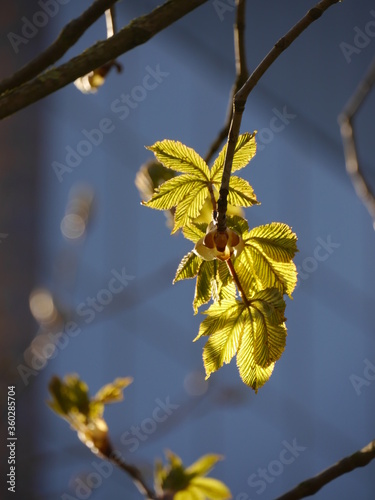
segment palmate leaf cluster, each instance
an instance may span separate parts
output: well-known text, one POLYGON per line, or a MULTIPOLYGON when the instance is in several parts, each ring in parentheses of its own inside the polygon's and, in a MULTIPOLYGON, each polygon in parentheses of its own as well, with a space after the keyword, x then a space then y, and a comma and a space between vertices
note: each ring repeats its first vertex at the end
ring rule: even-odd
MULTIPOLYGON (((208 198, 215 209, 222 177, 226 152, 226 145, 210 168, 195 151, 179 142, 164 140, 149 147, 164 166, 180 174, 162 183, 144 205, 159 210, 175 209, 173 233, 181 229, 184 236, 196 245, 182 260, 177 270, 174 283, 183 279, 196 278, 193 306, 195 314, 202 305, 213 302, 204 313, 206 317, 201 324, 196 340, 204 336, 209 338, 203 350, 203 359, 207 378, 235 356, 241 379, 256 391, 270 378, 276 362, 284 351, 287 332, 285 324, 285 294, 291 297, 297 281, 297 274, 293 259, 297 249, 297 237, 288 225, 276 222, 249 229, 247 220, 238 215, 227 217, 227 234, 235 237, 237 246, 231 246, 228 241, 225 251, 216 243, 217 231, 215 219, 208 225, 199 221, 200 211, 208 198)), ((231 175, 229 187, 228 202, 235 207, 250 207, 258 203, 252 187, 246 180, 235 175, 231 175)), ((245 133, 239 137, 235 150, 232 167, 232 173, 244 168, 256 153, 255 133, 245 133)))
POLYGON ((127 386, 131 384, 133 379, 129 377, 118 378, 113 382, 104 386, 91 398, 89 394, 89 389, 86 383, 76 374, 70 374, 65 376, 63 380, 56 376, 53 376, 49 384, 49 391, 52 399, 46 402, 51 409, 61 417, 68 421, 72 428, 77 431, 78 436, 81 441, 95 453, 105 456, 111 455, 111 447, 108 435, 108 427, 103 417, 105 405, 123 400, 123 391, 127 386))
POLYGON ((160 460, 156 461, 154 479, 156 492, 160 495, 164 493, 171 496, 174 500, 226 500, 232 498, 230 491, 224 483, 219 480, 206 476, 220 459, 224 458, 219 455, 213 454, 208 454, 201 457, 195 462, 189 466, 185 467, 180 457, 168 450, 165 454, 168 462, 165 466, 160 460))

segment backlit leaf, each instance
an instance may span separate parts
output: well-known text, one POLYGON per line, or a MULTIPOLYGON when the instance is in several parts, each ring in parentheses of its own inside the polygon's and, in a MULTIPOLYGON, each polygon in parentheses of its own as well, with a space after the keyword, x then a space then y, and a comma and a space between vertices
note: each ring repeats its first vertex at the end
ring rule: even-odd
POLYGON ((198 475, 203 476, 207 474, 215 465, 219 461, 223 459, 222 455, 212 454, 208 454, 201 457, 195 462, 186 468, 186 473, 193 475, 198 475))
POLYGON ((205 235, 207 226, 207 223, 198 223, 194 221, 189 226, 185 226, 182 230, 183 233, 186 239, 188 239, 195 243, 201 239, 205 235))
POLYGON ((229 227, 237 232, 241 237, 249 231, 249 226, 247 220, 240 216, 228 216, 227 214, 227 223, 228 227, 229 227))
POLYGON ((273 370, 273 363, 278 360, 284 351, 286 336, 286 328, 284 322, 285 303, 278 289, 268 289, 256 293, 249 301, 248 306, 241 300, 225 300, 214 304, 205 312, 207 316, 200 326, 199 333, 195 340, 202 336, 209 336, 208 340, 203 350, 203 359, 207 378, 214 372, 230 361, 237 354, 237 363, 242 381, 256 390, 268 380, 273 370))
POLYGON ((187 174, 191 174, 198 178, 208 181, 210 177, 208 166, 202 158, 193 149, 186 146, 179 141, 167 140, 162 140, 164 141, 157 142, 153 145, 146 148, 153 151, 158 160, 167 167, 179 172, 187 174))
POLYGON ((85 416, 88 416, 90 411, 90 402, 87 385, 76 374, 66 375, 63 381, 56 376, 53 376, 49 384, 49 390, 53 400, 48 402, 49 406, 59 414, 62 416, 66 416, 73 411, 80 413, 85 416))
MULTIPOLYGON (((235 150, 232 166, 232 173, 245 167, 256 154, 256 148, 255 133, 246 133, 239 136, 235 150)), ((221 183, 226 152, 227 148, 227 144, 226 143, 214 163, 211 169, 211 180, 216 183, 221 183)))
POLYGON ((149 201, 142 203, 144 205, 154 209, 163 210, 167 210, 178 205, 185 197, 198 187, 205 187, 203 182, 190 175, 180 175, 164 182, 155 192, 149 201))
POLYGON ((224 483, 216 479, 204 477, 212 468, 217 462, 223 458, 219 455, 209 454, 202 457, 188 467, 185 468, 180 458, 176 456, 177 460, 173 460, 174 454, 167 452, 166 454, 168 462, 165 466, 158 460, 155 465, 154 482, 158 498, 172 498, 175 500, 226 500, 231 498, 231 493, 224 483))
POLYGON ((197 274, 200 266, 203 260, 193 252, 189 252, 188 254, 184 256, 184 257, 180 263, 175 276, 173 283, 185 279, 194 278, 197 274))
POLYGON ((247 320, 246 312, 237 310, 230 319, 227 320, 225 326, 213 332, 210 336, 203 350, 203 359, 207 378, 214 372, 221 368, 225 364, 229 364, 232 358, 236 355, 244 326, 243 327, 243 322, 247 320))
POLYGON ((233 498, 229 489, 223 482, 213 478, 201 477, 196 477, 191 480, 190 485, 195 487, 202 494, 204 498, 211 500, 225 500, 233 498))
POLYGON ((105 404, 116 402, 119 402, 123 400, 123 391, 126 387, 132 383, 133 379, 130 377, 126 377, 122 378, 118 378, 113 382, 102 387, 97 393, 94 398, 94 400, 105 404))
POLYGON ((178 229, 190 224, 192 220, 198 216, 208 194, 208 186, 201 182, 193 187, 192 185, 190 192, 185 197, 177 206, 175 214, 175 224, 172 233, 175 233, 178 229))
POLYGON ((279 223, 273 223, 255 228, 243 236, 245 247, 235 262, 235 268, 243 286, 249 290, 261 290, 266 288, 275 287, 283 293, 286 293, 290 296, 295 287, 297 280, 297 274, 296 267, 292 260, 297 250, 296 242, 298 238, 287 225, 279 223))
POLYGON ((229 186, 228 201, 229 203, 235 206, 249 207, 255 204, 259 204, 255 195, 252 187, 246 180, 236 176, 231 175, 229 186))
POLYGON ((194 300, 193 301, 193 306, 195 314, 198 312, 198 308, 209 301, 211 299, 212 291, 212 278, 214 274, 214 261, 202 261, 197 278, 194 300))

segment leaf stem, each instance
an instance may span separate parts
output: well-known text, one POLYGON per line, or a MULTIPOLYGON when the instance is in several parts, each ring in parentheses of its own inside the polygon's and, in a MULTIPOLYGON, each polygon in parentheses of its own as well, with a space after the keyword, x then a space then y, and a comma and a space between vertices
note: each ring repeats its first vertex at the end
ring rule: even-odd
POLYGON ((212 202, 213 219, 216 220, 217 216, 217 205, 214 192, 213 190, 213 186, 212 182, 209 182, 208 185, 208 189, 210 194, 211 204, 212 202))
POLYGON ((226 262, 231 275, 238 289, 243 301, 248 308, 250 304, 248 299, 237 274, 232 261, 230 257, 226 262))

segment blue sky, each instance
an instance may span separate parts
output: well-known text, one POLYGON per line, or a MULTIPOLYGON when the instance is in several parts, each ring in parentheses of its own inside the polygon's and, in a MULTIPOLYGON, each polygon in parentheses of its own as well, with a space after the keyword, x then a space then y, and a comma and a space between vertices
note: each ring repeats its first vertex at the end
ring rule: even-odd
MULTIPOLYGON (((49 376, 77 371, 94 391, 118 376, 134 376, 134 382, 125 392, 125 402, 106 409, 112 440, 128 461, 136 463, 149 478, 152 464, 168 447, 188 464, 209 451, 226 456, 212 474, 228 483, 235 500, 271 499, 368 443, 374 437, 375 347, 372 307, 374 299, 374 233, 371 220, 355 193, 346 174, 337 116, 374 56, 375 11, 372 2, 347 0, 333 7, 302 35, 274 64, 248 98, 240 132, 258 130, 259 152, 242 174, 253 186, 261 205, 245 211, 251 227, 274 221, 287 222, 298 235, 300 280, 293 301, 287 300, 287 346, 269 382, 256 395, 241 382, 234 361, 203 383, 202 341, 192 343, 202 317, 192 314, 194 282, 171 283, 179 261, 192 247, 181 235, 170 236, 164 215, 141 206, 134 180, 139 167, 153 155, 144 146, 166 138, 179 140, 204 155, 224 122, 234 72, 232 30, 234 15, 230 1, 220 16, 213 0, 119 60, 125 66, 122 75, 111 74, 96 95, 82 95, 72 84, 34 106, 43 114, 44 138, 40 163, 39 249, 38 284, 50 288, 62 307, 74 316, 79 305, 102 292, 116 273, 132 276, 125 287, 88 323, 88 316, 79 318, 81 330, 35 379, 31 389, 36 397, 40 436, 31 464, 38 479, 35 498, 61 498, 64 493, 76 498, 80 475, 96 471, 101 461, 82 446, 72 431, 45 406, 49 376), (64 239, 59 228, 71 188, 82 182, 94 191, 94 209, 86 239, 74 244, 64 239), (54 162, 66 163, 67 151, 76 150, 89 131, 102 128, 102 138, 82 160, 59 179, 53 167, 54 162), (140 96, 133 108, 118 108, 122 94, 140 96), (192 377, 200 381, 203 394, 193 395, 186 390, 192 377), (167 407, 168 418, 158 424, 153 417, 156 407, 167 407), (156 86, 143 91, 146 75, 157 72, 156 86), (134 438, 133 426, 142 428, 142 438, 134 438), (278 131, 270 129, 278 116, 278 131), (359 38, 366 27, 371 36, 359 38), (348 56, 348 45, 357 48, 348 56), (367 383, 356 385, 359 377, 367 383), (133 447, 126 441, 132 435, 133 447)), ((312 5, 311 1, 249 2, 246 21, 247 59, 252 70, 274 44, 312 5)), ((366 500, 375 498, 374 468, 373 464, 334 481, 315 496, 319 500, 356 498, 366 500)), ((373 151, 375 97, 373 92, 357 120, 362 166, 374 186, 373 151)), ((140 498, 131 481, 119 471, 111 471, 91 493, 89 498, 140 498)), ((42 32, 46 43, 54 38, 64 24, 83 9, 72 2, 63 6, 42 32)), ((119 27, 157 5, 158 1, 119 2, 118 19, 119 27)), ((104 25, 99 21, 64 58, 71 56, 103 36, 104 25)))

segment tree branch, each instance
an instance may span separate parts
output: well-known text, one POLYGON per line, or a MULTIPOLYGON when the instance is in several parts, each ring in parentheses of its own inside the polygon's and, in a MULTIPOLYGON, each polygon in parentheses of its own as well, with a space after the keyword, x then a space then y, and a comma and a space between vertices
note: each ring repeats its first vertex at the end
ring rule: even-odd
POLYGON ((246 63, 245 40, 245 14, 246 0, 236 0, 237 7, 236 16, 236 21, 234 27, 234 44, 235 56, 236 78, 235 82, 232 87, 225 124, 212 144, 205 158, 206 164, 210 161, 219 148, 222 142, 228 135, 229 130, 232 118, 233 108, 233 104, 232 106, 234 96, 246 81, 249 76, 246 63))
POLYGON ((263 75, 284 50, 288 47, 296 40, 298 36, 323 14, 329 7, 339 2, 341 0, 321 0, 315 7, 308 11, 306 15, 281 38, 275 45, 250 76, 246 82, 236 94, 233 100, 233 115, 228 137, 228 144, 223 173, 220 191, 220 197, 218 201, 218 231, 223 232, 226 228, 226 220, 227 200, 233 157, 239 134, 243 114, 248 96, 263 75))
POLYGON ((356 142, 353 127, 353 120, 355 115, 359 110, 375 83, 375 58, 370 65, 365 76, 358 86, 354 93, 338 118, 343 143, 345 159, 346 169, 358 197, 367 209, 373 220, 373 226, 375 230, 375 194, 371 189, 365 178, 359 163, 356 142))
POLYGON ((104 456, 111 462, 116 465, 127 474, 130 476, 138 490, 147 500, 157 500, 158 498, 155 492, 150 489, 146 483, 144 479, 142 474, 138 468, 124 461, 120 453, 114 451, 104 456))
POLYGON ((199 6, 204 4, 207 0, 169 0, 151 12, 134 20, 115 35, 104 41, 99 41, 80 55, 73 58, 68 62, 50 70, 28 82, 0 96, 0 119, 8 116, 53 93, 86 74, 100 67, 136 47, 146 42, 155 35, 199 6))
POLYGON ((360 450, 353 454, 344 458, 316 476, 306 480, 301 483, 293 489, 276 499, 277 500, 298 500, 314 494, 327 484, 337 478, 346 473, 350 472, 356 468, 365 466, 375 458, 375 440, 374 440, 360 450))
POLYGON ((86 30, 104 14, 106 10, 114 4, 117 0, 96 0, 93 4, 77 18, 71 21, 65 26, 56 40, 43 52, 33 60, 11 76, 0 82, 0 95, 28 81, 37 76, 43 71, 62 57, 78 40, 86 30))

